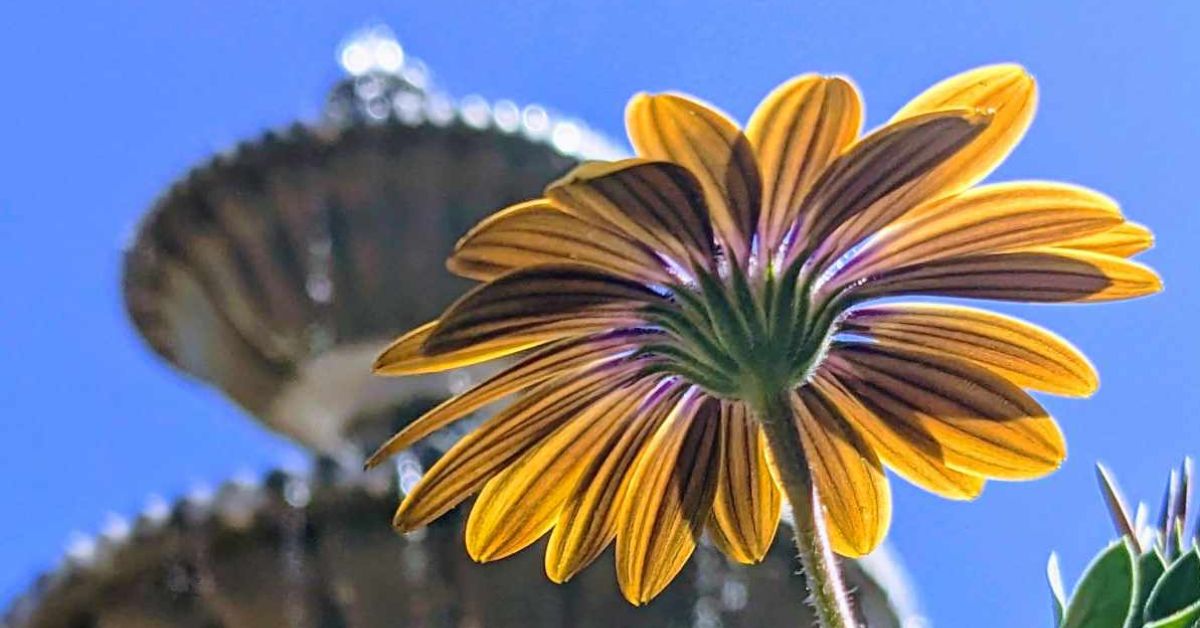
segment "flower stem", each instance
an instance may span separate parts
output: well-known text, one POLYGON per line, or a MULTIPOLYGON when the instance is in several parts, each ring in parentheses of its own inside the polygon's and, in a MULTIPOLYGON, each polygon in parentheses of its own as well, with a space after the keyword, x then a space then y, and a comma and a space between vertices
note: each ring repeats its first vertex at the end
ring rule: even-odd
POLYGON ((773 395, 766 395, 753 406, 758 420, 763 428, 776 463, 784 490, 793 510, 794 538, 808 588, 811 594, 810 602, 815 610, 821 625, 825 628, 851 628, 856 626, 839 570, 830 547, 821 511, 818 494, 814 489, 800 434, 793 420, 793 412, 788 393, 773 395))

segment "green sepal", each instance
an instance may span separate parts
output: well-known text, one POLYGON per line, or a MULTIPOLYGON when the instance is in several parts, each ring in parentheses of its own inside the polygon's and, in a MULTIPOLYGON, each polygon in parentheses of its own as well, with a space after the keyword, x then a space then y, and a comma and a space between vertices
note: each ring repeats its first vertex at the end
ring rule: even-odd
POLYGON ((1127 542, 1120 540, 1110 545, 1090 563, 1076 587, 1064 614, 1062 628, 1123 628, 1130 615, 1134 597, 1135 571, 1134 555, 1127 542))
POLYGON ((747 337, 751 339, 764 340, 768 338, 766 332, 766 322, 764 314, 758 306, 745 274, 740 268, 733 268, 729 274, 734 294, 734 305, 747 332, 747 337))
POLYGON ((1152 590, 1147 600, 1143 615, 1144 619, 1147 624, 1170 618, 1200 601, 1200 550, 1193 549, 1182 556, 1169 566, 1152 590))
POLYGON ((794 263, 778 278, 779 288, 773 292, 772 297, 768 302, 767 317, 771 338, 778 338, 783 336, 782 332, 786 330, 790 331, 800 324, 796 319, 800 316, 800 308, 797 299, 799 278, 801 267, 800 263, 794 263))
POLYGON ((667 306, 652 305, 645 308, 642 314, 647 321, 657 325, 673 337, 687 349, 695 351, 700 359, 706 359, 714 364, 716 368, 731 373, 740 370, 732 358, 707 335, 704 330, 690 321, 685 308, 675 308, 667 306))
MULTIPOLYGON (((746 346, 750 330, 741 323, 739 316, 725 291, 724 287, 717 278, 706 272, 697 272, 697 278, 709 318, 713 321, 713 328, 722 344, 729 350, 734 351, 738 348, 746 346)), ((734 355, 735 360, 741 362, 749 356, 734 355)))
POLYGON ((707 367, 694 361, 692 357, 673 345, 663 344, 659 345, 647 345, 640 349, 638 355, 654 356, 657 360, 643 368, 643 374, 666 373, 680 375, 709 392, 719 396, 730 396, 735 392, 729 382, 718 373, 707 367))

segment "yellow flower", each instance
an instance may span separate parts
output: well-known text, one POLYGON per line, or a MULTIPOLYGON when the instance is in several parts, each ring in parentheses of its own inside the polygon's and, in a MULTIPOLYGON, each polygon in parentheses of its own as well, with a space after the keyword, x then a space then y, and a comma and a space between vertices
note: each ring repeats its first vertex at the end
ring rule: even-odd
POLYGON ((627 124, 638 158, 582 165, 546 189, 544 197, 502 210, 462 238, 447 265, 453 272, 483 282, 435 320, 399 339, 376 362, 380 374, 413 374, 445 370, 525 352, 515 364, 415 421, 381 448, 372 464, 503 396, 517 399, 455 445, 404 499, 394 519, 401 531, 423 526, 478 491, 467 525, 467 551, 479 561, 502 559, 550 533, 545 569, 552 580, 565 582, 616 540, 617 578, 627 599, 642 604, 657 595, 683 567, 703 530, 735 561, 756 563, 770 547, 781 514, 779 479, 755 411, 775 390, 786 393, 834 550, 849 557, 869 553, 884 537, 890 521, 890 495, 883 467, 936 494, 955 499, 975 498, 988 478, 1024 480, 1050 473, 1066 458, 1063 437, 1048 413, 1022 388, 1080 397, 1094 392, 1098 379, 1085 357, 1055 334, 1005 316, 957 305, 868 301, 908 294, 1035 302, 1086 302, 1139 297, 1161 289, 1157 275, 1128 257, 1151 246, 1150 232, 1125 220, 1113 201, 1094 191, 1060 183, 1022 182, 976 186, 1016 145, 1034 116, 1035 81, 1018 65, 974 69, 936 85, 909 103, 886 125, 860 138, 862 108, 856 88, 844 78, 805 75, 779 86, 755 111, 743 133, 726 115, 681 95, 639 95, 628 105, 627 124))

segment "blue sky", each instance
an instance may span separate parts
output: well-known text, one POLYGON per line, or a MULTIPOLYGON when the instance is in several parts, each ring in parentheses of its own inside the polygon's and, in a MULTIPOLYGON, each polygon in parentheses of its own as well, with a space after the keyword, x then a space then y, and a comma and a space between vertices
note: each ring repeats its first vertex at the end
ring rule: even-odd
POLYGON ((1061 472, 1033 484, 994 484, 973 504, 945 502, 896 482, 893 544, 905 557, 930 615, 939 626, 1034 626, 1048 619, 1048 597, 1042 576, 1047 553, 1057 548, 1070 581, 1111 533, 1091 473, 1097 458, 1108 462, 1129 492, 1156 502, 1167 467, 1200 450, 1200 389, 1192 363, 1200 348, 1195 327, 1200 279, 1196 147, 1200 142, 1200 3, 1184 0, 1152 3, 966 2, 736 2, 571 2, 544 0, 521 3, 314 1, 279 3, 214 0, 203 2, 59 3, 58 10, 11 3, 0 20, 3 96, 0 100, 0 300, 0 443, 0 606, 27 586, 37 572, 53 565, 72 531, 97 532, 109 512, 134 513, 151 493, 177 496, 195 485, 295 460, 299 451, 250 423, 216 393, 179 377, 146 351, 126 321, 118 293, 120 248, 138 217, 169 182, 206 156, 271 127, 316 115, 328 85, 338 77, 334 51, 345 34, 375 20, 392 25, 407 50, 423 58, 450 92, 550 104, 620 138, 624 99, 638 90, 678 89, 700 95, 744 119, 764 92, 791 75, 812 70, 852 75, 866 96, 869 123, 878 124, 909 97, 943 76, 984 63, 1018 60, 1039 77, 1040 113, 1024 143, 994 178, 1052 178, 1093 186, 1119 199, 1128 215, 1157 231, 1159 246, 1144 257, 1164 275, 1167 293, 1145 300, 1106 306, 1003 308, 1056 329, 1087 352, 1102 373, 1102 390, 1091 401, 1045 399, 1069 438, 1070 458, 1061 472))

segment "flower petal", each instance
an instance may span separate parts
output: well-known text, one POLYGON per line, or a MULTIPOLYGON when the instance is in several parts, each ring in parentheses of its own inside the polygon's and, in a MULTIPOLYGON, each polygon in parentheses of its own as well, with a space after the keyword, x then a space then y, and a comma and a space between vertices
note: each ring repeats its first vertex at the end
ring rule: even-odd
POLYGON ((1048 331, 1018 319, 979 309, 946 304, 888 303, 889 304, 851 310, 840 329, 867 337, 884 346, 942 353, 980 365, 1021 387, 1070 396, 1088 396, 1098 388, 1098 376, 1086 357, 1065 340, 1048 331))
POLYGON ((914 485, 945 498, 959 500, 975 499, 982 491, 985 483, 983 478, 951 469, 946 466, 940 446, 925 431, 906 425, 889 422, 887 415, 879 415, 868 408, 842 384, 839 377, 827 368, 814 375, 812 386, 836 407, 844 420, 855 428, 869 448, 877 453, 887 467, 914 485))
POLYGON ((758 226, 761 247, 768 253, 775 252, 794 223, 803 199, 828 165, 854 142, 861 130, 863 111, 860 97, 854 85, 841 77, 825 77, 809 74, 788 81, 771 92, 756 109, 746 127, 746 136, 754 146, 763 180, 763 207, 758 226))
POLYGON ((581 474, 593 459, 611 447, 629 425, 628 416, 638 409, 644 397, 656 382, 648 378, 615 389, 573 418, 503 471, 488 481, 472 507, 465 533, 468 552, 475 561, 485 562, 504 558, 532 544, 552 527, 581 474))
POLYGON ((733 121, 709 105, 680 95, 668 94, 653 95, 639 94, 630 101, 626 114, 626 124, 631 141, 638 155, 678 163, 692 172, 701 185, 714 229, 733 257, 739 260, 747 260, 761 205, 762 185, 752 146, 733 121))
POLYGON ((643 284, 580 265, 546 265, 515 271, 473 289, 449 307, 422 348, 426 354, 435 355, 505 338, 554 333, 561 336, 598 331, 634 323, 638 320, 637 309, 642 305, 659 301, 661 297, 643 284))
POLYGON ((883 229, 873 237, 856 253, 831 283, 835 286, 849 284, 893 268, 900 268, 948 258, 1034 247, 1073 237, 1093 234, 1119 225, 1123 220, 1115 202, 1101 194, 1080 187, 1057 183, 1017 182, 979 187, 921 209, 883 229))
POLYGON ((902 107, 893 118, 894 123, 931 112, 960 107, 976 108, 993 112, 991 124, 956 155, 928 173, 911 193, 926 197, 942 197, 959 192, 982 180, 1003 161, 1020 140, 1031 122, 1036 108, 1037 93, 1035 80, 1021 66, 1014 64, 998 64, 978 68, 956 75, 933 86, 902 107))
POLYGON ((1058 427, 1042 407, 1012 383, 971 363, 931 353, 864 343, 835 343, 826 361, 842 382, 891 427, 928 434, 941 448, 946 465, 954 469, 981 476, 1015 480, 1041 477, 1058 468, 1066 456, 1065 444, 1058 427))
POLYGON ((400 505, 392 524, 404 533, 426 525, 478 490, 489 479, 527 450, 550 434, 564 422, 577 414, 613 387, 622 385, 638 367, 635 363, 605 364, 586 373, 573 375, 550 381, 531 391, 460 440, 428 470, 400 505))
POLYGON ((1012 252, 952 258, 888 271, 851 289, 855 299, 866 299, 903 294, 914 294, 1031 302, 1094 302, 1136 298, 1159 292, 1162 287, 1160 278, 1148 267, 1126 259, 1091 252, 1044 247, 1012 252))
POLYGON ((1103 232, 1068 239, 1053 243, 1052 247, 1086 251, 1127 258, 1149 249, 1154 245, 1154 236, 1147 227, 1133 222, 1124 222, 1103 232))
POLYGON ((891 521, 890 489, 878 457, 852 427, 843 420, 837 407, 809 386, 796 390, 792 401, 797 425, 803 439, 805 453, 824 512, 833 550, 842 556, 857 557, 870 553, 885 537, 891 521))
POLYGON ((639 457, 618 514, 619 526, 616 544, 616 563, 618 583, 624 596, 635 605, 644 605, 660 593, 680 571, 693 552, 708 517, 717 482, 716 450, 719 432, 719 414, 717 403, 693 388, 680 401, 639 457))
POLYGON ((454 252, 447 262, 448 268, 458 275, 482 281, 489 281, 512 270, 545 264, 570 263, 592 266, 621 277, 652 284, 661 284, 671 280, 671 276, 652 251, 620 234, 557 209, 548 200, 541 199, 510 207, 484 220, 459 241, 454 252))
POLYGON ((676 383, 664 383, 651 393, 637 411, 629 417, 629 423, 619 439, 609 448, 594 455, 572 487, 572 493, 562 509, 546 549, 545 566, 547 575, 553 582, 564 583, 597 558, 617 535, 618 511, 632 475, 631 471, 641 456, 644 448, 674 409, 682 390, 676 383))
POLYGON ((677 164, 643 159, 629 159, 615 162, 591 162, 583 164, 546 188, 545 195, 558 207, 584 220, 618 231, 654 250, 668 256, 681 267, 711 268, 715 255, 712 228, 699 183, 690 171, 677 164))
POLYGON ((748 564, 760 562, 769 550, 778 526, 781 507, 781 495, 768 468, 765 441, 759 426, 742 403, 722 402, 720 420, 719 478, 713 503, 713 516, 709 525, 713 538, 729 557, 738 562, 748 564))
POLYGON ((434 320, 412 330, 389 345, 376 359, 373 369, 376 374, 389 376, 434 373, 486 362, 526 350, 560 338, 568 333, 550 329, 536 330, 530 333, 498 338, 434 356, 425 355, 421 349, 440 321, 434 320))
POLYGON ((485 406, 513 393, 535 386, 556 377, 569 376, 582 369, 619 359, 629 353, 628 349, 632 348, 630 332, 616 332, 565 340, 554 343, 539 350, 461 394, 453 396, 410 423, 384 443, 367 461, 365 467, 371 468, 429 435, 485 406))
POLYGON ((877 203, 887 210, 884 217, 898 215, 912 206, 891 204, 891 195, 915 181, 953 155, 987 126, 990 116, 972 109, 955 109, 912 118, 878 129, 861 140, 828 167, 806 197, 799 211, 799 230, 787 261, 811 252, 819 245, 831 260, 840 255, 835 249, 846 250, 869 232, 865 231, 830 243, 825 242, 829 234, 877 203))

